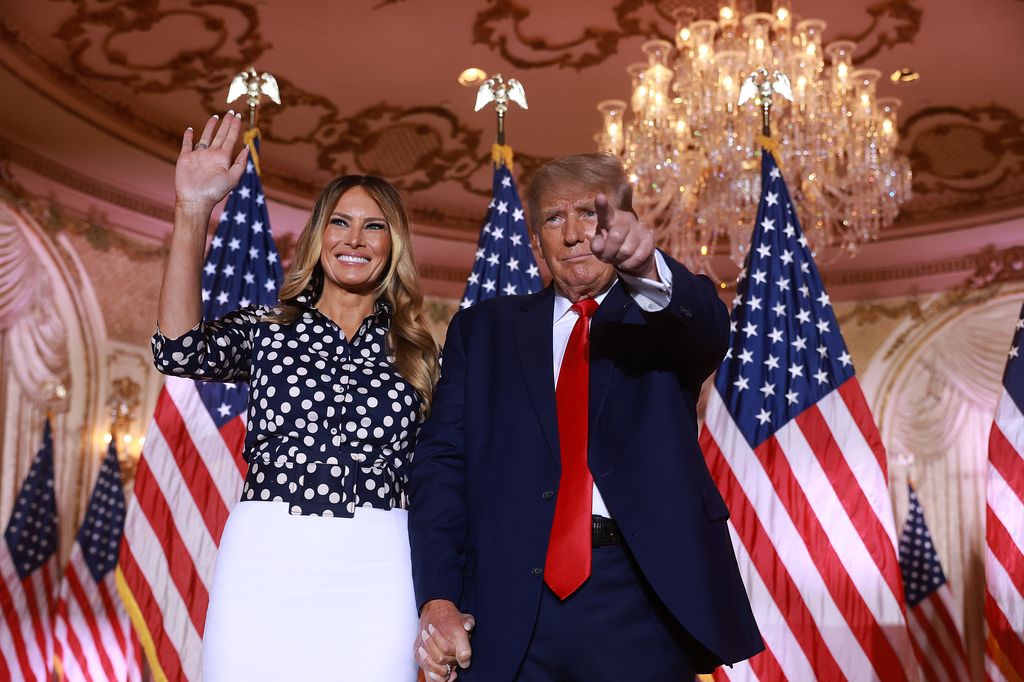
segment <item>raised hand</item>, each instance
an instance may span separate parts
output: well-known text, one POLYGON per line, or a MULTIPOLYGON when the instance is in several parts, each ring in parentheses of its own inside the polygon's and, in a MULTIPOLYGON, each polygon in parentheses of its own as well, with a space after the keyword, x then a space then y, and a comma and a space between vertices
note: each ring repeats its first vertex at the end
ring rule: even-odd
POLYGON ((176 204, 199 211, 209 211, 231 191, 238 182, 245 169, 248 148, 244 147, 235 155, 233 151, 241 129, 241 116, 230 110, 218 126, 219 117, 215 115, 208 121, 198 141, 193 145, 194 133, 190 126, 183 135, 181 150, 176 164, 175 175, 176 204))
POLYGON ((658 279, 655 257, 655 241, 653 232, 642 225, 632 213, 613 208, 604 194, 597 194, 595 198, 595 208, 597 215, 597 224, 595 234, 590 243, 591 250, 598 259, 613 265, 618 271, 627 274, 654 280, 658 279))

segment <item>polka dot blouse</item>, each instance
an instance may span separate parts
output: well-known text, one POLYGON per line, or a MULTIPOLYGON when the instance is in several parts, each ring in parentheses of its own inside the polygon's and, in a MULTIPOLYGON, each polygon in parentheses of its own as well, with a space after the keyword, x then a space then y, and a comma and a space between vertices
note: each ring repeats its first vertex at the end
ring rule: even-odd
POLYGON ((258 306, 245 307, 213 322, 202 323, 176 339, 168 339, 157 330, 152 342, 156 369, 166 374, 223 382, 248 381, 250 392, 245 450, 248 469, 241 500, 286 501, 293 515, 352 516, 356 506, 390 509, 404 507, 408 465, 412 455, 420 400, 414 388, 399 375, 387 348, 387 334, 391 316, 390 306, 381 300, 350 342, 334 322, 309 304, 309 295, 297 299, 304 310, 292 325, 284 325, 263 320, 274 309, 258 306))

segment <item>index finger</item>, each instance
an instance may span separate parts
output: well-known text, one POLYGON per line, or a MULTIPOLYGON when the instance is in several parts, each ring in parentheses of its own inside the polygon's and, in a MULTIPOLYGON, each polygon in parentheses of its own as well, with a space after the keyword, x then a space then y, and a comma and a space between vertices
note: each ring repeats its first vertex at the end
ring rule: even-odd
POLYGON ((602 193, 598 193, 595 197, 595 210, 597 214, 597 231, 607 231, 613 219, 616 210, 611 206, 606 195, 602 193))

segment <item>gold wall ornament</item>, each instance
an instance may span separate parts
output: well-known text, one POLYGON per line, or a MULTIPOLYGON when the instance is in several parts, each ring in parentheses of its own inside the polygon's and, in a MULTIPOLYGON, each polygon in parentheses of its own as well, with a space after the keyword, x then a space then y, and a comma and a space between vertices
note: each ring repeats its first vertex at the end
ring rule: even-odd
POLYGON ((279 86, 274 76, 266 72, 258 75, 254 67, 250 66, 248 70, 238 73, 231 82, 226 101, 230 104, 245 95, 249 112, 249 125, 251 129, 256 126, 257 111, 261 104, 261 99, 265 97, 276 104, 281 106, 281 100, 279 86))
POLYGON ((64 379, 50 377, 45 380, 40 388, 40 395, 42 404, 45 405, 47 411, 54 414, 59 414, 67 411, 68 407, 68 390, 64 379))
POLYGON ((108 411, 110 418, 112 432, 127 433, 131 431, 131 425, 135 418, 135 412, 140 402, 141 388, 139 384, 127 376, 112 380, 108 402, 108 411))
POLYGON ((109 431, 104 440, 108 443, 113 440, 121 466, 122 476, 125 480, 133 480, 145 440, 144 433, 140 434, 133 426, 136 420, 138 410, 141 400, 141 386, 130 377, 118 377, 111 382, 107 407, 110 422, 109 431))

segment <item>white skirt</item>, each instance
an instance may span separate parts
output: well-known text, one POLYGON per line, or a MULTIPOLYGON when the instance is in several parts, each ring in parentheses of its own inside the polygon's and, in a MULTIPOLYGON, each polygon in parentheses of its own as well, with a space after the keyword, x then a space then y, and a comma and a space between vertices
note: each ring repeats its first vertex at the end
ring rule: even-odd
POLYGON ((412 682, 418 673, 412 650, 419 627, 411 574, 406 511, 357 508, 353 519, 289 515, 286 502, 240 502, 231 510, 218 551, 203 640, 202 665, 204 682, 247 681, 359 681, 412 682))

